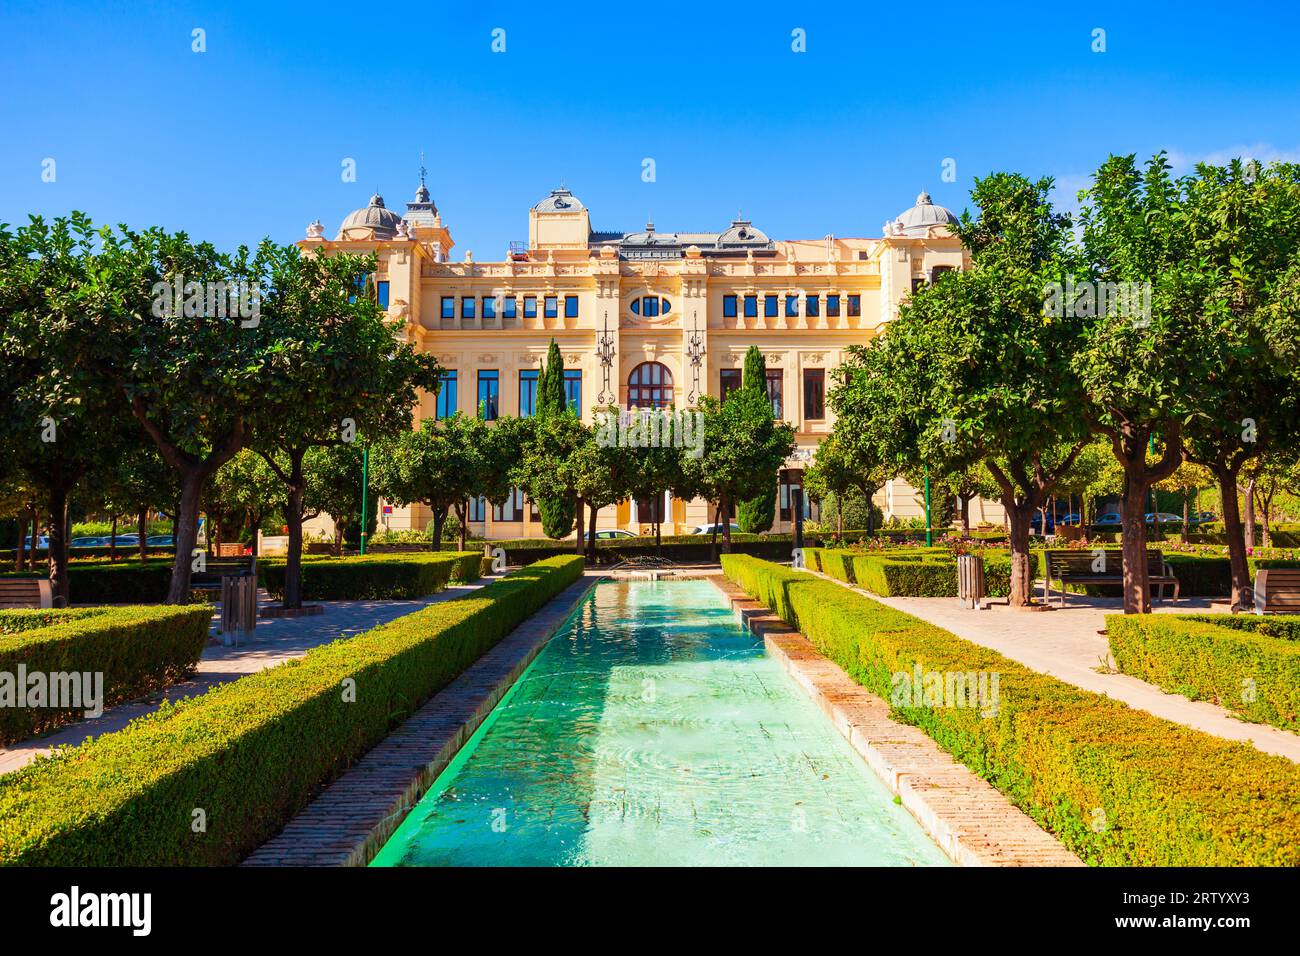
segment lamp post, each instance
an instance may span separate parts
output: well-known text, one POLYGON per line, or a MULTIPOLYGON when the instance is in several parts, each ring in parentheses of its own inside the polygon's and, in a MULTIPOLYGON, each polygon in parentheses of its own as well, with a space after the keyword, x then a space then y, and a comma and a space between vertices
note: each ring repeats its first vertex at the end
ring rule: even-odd
POLYGON ((608 329, 608 311, 604 315, 602 334, 598 337, 597 342, 596 354, 601 364, 603 380, 602 389, 597 398, 598 404, 605 406, 610 406, 616 404, 618 395, 611 389, 610 380, 610 373, 616 353, 614 346, 613 338, 608 329))
POLYGON ((368 480, 369 450, 367 446, 363 449, 361 503, 360 538, 360 555, 366 555, 367 535, 368 493, 368 480))
POLYGON ((931 547, 933 543, 932 538, 931 501, 931 490, 930 479, 928 473, 928 465, 924 469, 924 484, 925 506, 926 530, 926 543, 927 547, 931 547))
POLYGON ((692 331, 688 341, 686 353, 692 367, 692 388, 688 395, 687 400, 689 406, 694 406, 698 400, 700 372, 703 358, 706 353, 702 337, 698 328, 697 312, 693 311, 692 316, 692 331))

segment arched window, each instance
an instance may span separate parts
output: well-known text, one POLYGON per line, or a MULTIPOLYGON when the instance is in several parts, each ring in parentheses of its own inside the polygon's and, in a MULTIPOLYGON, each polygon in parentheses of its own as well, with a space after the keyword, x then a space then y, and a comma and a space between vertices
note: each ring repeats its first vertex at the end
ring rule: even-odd
POLYGON ((673 380, 670 370, 658 362, 645 362, 633 369, 628 380, 627 406, 641 409, 672 407, 674 402, 673 380))

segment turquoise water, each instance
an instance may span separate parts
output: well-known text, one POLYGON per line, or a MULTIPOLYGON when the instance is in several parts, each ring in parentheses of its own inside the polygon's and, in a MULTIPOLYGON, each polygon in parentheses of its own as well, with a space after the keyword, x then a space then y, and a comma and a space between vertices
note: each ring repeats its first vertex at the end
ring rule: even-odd
POLYGON ((947 865, 948 860, 775 661, 766 656, 762 642, 741 628, 717 588, 705 581, 645 582, 603 582, 587 597, 378 854, 372 865, 947 865))

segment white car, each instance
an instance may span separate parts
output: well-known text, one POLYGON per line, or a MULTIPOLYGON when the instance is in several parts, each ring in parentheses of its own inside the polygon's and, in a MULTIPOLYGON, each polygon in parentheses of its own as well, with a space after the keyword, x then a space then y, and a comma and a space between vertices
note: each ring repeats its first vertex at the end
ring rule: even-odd
MULTIPOLYGON (((719 534, 724 534, 724 526, 720 524, 713 524, 709 524, 698 526, 688 533, 692 535, 710 535, 714 532, 715 528, 719 534)), ((730 527, 732 534, 738 534, 742 533, 740 528, 733 523, 730 527)))
POLYGON ((605 530, 598 530, 595 537, 599 540, 603 540, 625 538, 633 538, 637 536, 630 532, 622 529, 609 529, 605 530))

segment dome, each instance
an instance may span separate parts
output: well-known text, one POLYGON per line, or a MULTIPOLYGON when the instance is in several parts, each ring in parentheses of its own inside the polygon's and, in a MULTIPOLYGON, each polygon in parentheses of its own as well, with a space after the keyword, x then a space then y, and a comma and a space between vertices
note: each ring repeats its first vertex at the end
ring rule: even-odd
POLYGON ((719 235, 717 242, 718 247, 753 246, 767 246, 770 241, 762 231, 754 228, 751 221, 738 218, 733 220, 729 228, 719 235))
POLYGON ((923 191, 916 198, 916 204, 899 215, 894 222, 895 230, 894 234, 921 236, 927 235, 930 228, 957 224, 958 218, 951 210, 933 203, 929 194, 923 191))
POLYGON ((566 188, 562 186, 551 191, 550 195, 533 206, 534 211, 545 213, 567 213, 581 211, 584 207, 581 201, 566 188))
POLYGON ((339 232, 338 239, 359 238, 389 239, 394 236, 401 218, 398 214, 385 208, 383 197, 376 193, 371 198, 368 206, 354 211, 345 218, 339 232), (371 236, 354 235, 348 235, 355 230, 370 230, 371 236))

